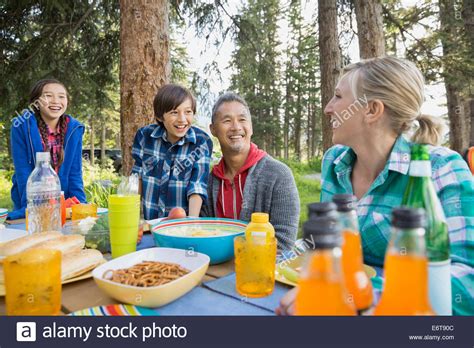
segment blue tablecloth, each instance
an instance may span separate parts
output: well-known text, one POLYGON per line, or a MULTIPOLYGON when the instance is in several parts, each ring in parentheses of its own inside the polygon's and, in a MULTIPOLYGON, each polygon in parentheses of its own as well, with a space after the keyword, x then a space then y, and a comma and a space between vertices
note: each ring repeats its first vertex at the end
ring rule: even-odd
MULTIPOLYGON (((235 291, 235 272, 224 277, 204 283, 200 286, 195 288, 187 294, 175 301, 163 307, 153 310, 159 315, 265 315, 274 315, 274 310, 278 305, 281 298, 291 287, 276 282, 274 292, 270 295, 263 298, 251 298, 243 297, 235 291)), ((142 240, 137 246, 137 251, 155 246, 152 234, 144 234, 142 240)), ((380 281, 383 270, 376 266, 377 277, 372 279, 374 284, 374 280, 380 281)), ((375 283, 374 285, 374 295, 377 302, 380 295, 380 291, 375 283)), ((10 225, 9 228, 21 229, 25 229, 25 224, 19 224, 15 225, 10 225)))
POLYGON ((236 290, 236 285, 235 273, 232 273, 224 277, 204 283, 203 287, 211 290, 239 301, 242 303, 247 303, 267 311, 272 314, 279 303, 280 299, 292 288, 277 282, 276 281, 274 291, 268 296, 260 298, 251 298, 240 295, 236 290))

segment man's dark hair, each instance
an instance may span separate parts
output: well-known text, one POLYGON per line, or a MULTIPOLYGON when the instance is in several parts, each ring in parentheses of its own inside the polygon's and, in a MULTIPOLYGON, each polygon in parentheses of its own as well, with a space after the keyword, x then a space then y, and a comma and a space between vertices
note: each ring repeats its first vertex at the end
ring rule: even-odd
POLYGON ((190 91, 184 87, 174 84, 166 84, 159 89, 155 97, 153 102, 154 114, 156 119, 158 123, 162 124, 164 114, 170 111, 175 109, 187 99, 189 98, 191 101, 193 113, 196 113, 196 101, 194 97, 190 91))
POLYGON ((248 104, 247 103, 241 96, 233 92, 227 92, 223 94, 222 94, 215 103, 212 109, 212 115, 211 122, 215 124, 215 120, 217 112, 219 108, 223 103, 232 102, 236 101, 243 105, 246 109, 248 113, 249 116, 251 116, 248 104))

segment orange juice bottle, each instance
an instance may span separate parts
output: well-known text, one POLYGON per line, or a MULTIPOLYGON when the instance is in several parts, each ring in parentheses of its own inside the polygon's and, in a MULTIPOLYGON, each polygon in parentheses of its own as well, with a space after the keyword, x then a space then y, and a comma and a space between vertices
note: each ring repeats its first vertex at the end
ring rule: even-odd
POLYGON ((381 299, 374 312, 375 315, 434 315, 429 299, 428 290, 428 263, 426 255, 425 238, 424 239, 426 217, 423 209, 405 208, 394 209, 392 216, 392 234, 385 258, 385 283, 381 299))
POLYGON ((338 194, 333 196, 333 201, 337 206, 337 210, 339 214, 339 219, 343 229, 342 262, 345 281, 347 289, 351 298, 359 312, 366 310, 372 305, 373 299, 373 291, 371 282, 364 270, 363 265, 363 255, 357 215, 354 208, 355 206, 356 197, 349 194, 338 194))
POLYGON ((298 291, 295 302, 295 315, 356 315, 356 310, 354 304, 349 301, 348 295, 346 290, 342 271, 341 256, 342 252, 340 247, 342 242, 341 230, 341 226, 335 216, 313 216, 303 225, 304 236, 305 240, 310 241, 313 248, 306 251, 305 256, 305 263, 298 282, 298 291))
POLYGON ((266 213, 258 213, 252 213, 251 218, 251 222, 247 226, 245 231, 245 235, 247 240, 262 243, 269 243, 275 235, 275 231, 273 226, 269 221, 269 215, 266 213))

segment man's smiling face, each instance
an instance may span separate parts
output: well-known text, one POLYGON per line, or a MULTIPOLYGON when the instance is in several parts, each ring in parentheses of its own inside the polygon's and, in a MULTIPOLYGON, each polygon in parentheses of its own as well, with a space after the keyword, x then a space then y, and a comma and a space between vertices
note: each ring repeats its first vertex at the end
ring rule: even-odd
POLYGON ((211 133, 218 138, 220 144, 223 151, 224 152, 230 151, 231 152, 239 153, 250 148, 251 138, 253 133, 251 117, 246 107, 238 101, 223 102, 216 112, 215 118, 210 126, 211 133))

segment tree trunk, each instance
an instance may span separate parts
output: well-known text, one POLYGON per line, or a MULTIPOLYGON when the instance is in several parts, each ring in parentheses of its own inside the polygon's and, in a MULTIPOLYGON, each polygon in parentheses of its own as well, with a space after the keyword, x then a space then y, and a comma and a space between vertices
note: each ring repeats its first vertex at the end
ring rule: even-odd
POLYGON ((449 136, 451 149, 462 154, 469 145, 468 133, 470 121, 464 111, 463 103, 456 76, 450 65, 450 59, 457 49, 456 21, 455 16, 454 0, 439 0, 439 13, 441 30, 444 34, 441 39, 443 50, 443 70, 446 92, 449 123, 449 136))
MULTIPOLYGON (((341 67, 341 56, 338 39, 336 2, 331 0, 318 0, 319 45, 321 80, 321 112, 324 113, 324 108, 330 100, 334 94, 335 87, 338 79, 341 67)), ((323 150, 326 151, 332 144, 332 128, 328 118, 323 113, 321 118, 323 150)))
POLYGON ((473 48, 474 44, 474 2, 471 0, 464 0, 463 3, 463 8, 462 15, 464 23, 464 27, 467 38, 471 48, 473 48))
MULTIPOLYGON (((471 0, 463 0, 463 8, 462 15, 464 23, 464 30, 466 37, 467 42, 472 52, 474 52, 474 2, 471 0)), ((465 106, 466 116, 470 118, 469 146, 474 146, 474 89, 469 89, 467 100, 465 106)))
POLYGON ((383 28, 382 9, 381 1, 375 0, 354 0, 355 9, 357 24, 360 55, 361 59, 383 56, 385 53, 385 44, 383 28))
POLYGON ((284 157, 287 161, 289 158, 289 131, 290 109, 290 99, 291 101, 290 86, 289 80, 287 77, 286 86, 286 102, 284 114, 284 125, 283 129, 284 135, 284 157))
POLYGON ((101 136, 100 146, 101 152, 101 166, 104 167, 105 167, 106 159, 106 133, 107 131, 105 121, 106 120, 102 119, 101 136))
POLYGON ((131 154, 131 149, 136 132, 141 127, 155 122, 153 111, 153 99, 159 87, 168 82, 170 74, 170 61, 169 48, 170 44, 169 33, 168 2, 164 0, 139 1, 125 0, 120 0, 121 23, 120 36, 120 45, 121 53, 120 57, 121 109, 121 144, 123 160, 123 173, 128 176, 134 163, 131 154))
POLYGON ((94 119, 92 115, 90 115, 90 123, 89 121, 90 127, 90 161, 93 166, 95 162, 95 132, 94 119))
POLYGON ((474 99, 472 96, 470 99, 466 101, 465 106, 465 110, 466 114, 470 119, 470 123, 469 142, 469 147, 470 147, 474 146, 474 99))
POLYGON ((294 133, 295 139, 294 137, 295 156, 297 161, 301 160, 301 126, 302 117, 301 98, 301 90, 302 89, 298 88, 297 96, 296 109, 296 116, 294 120, 295 124, 294 129, 295 129, 294 133))

